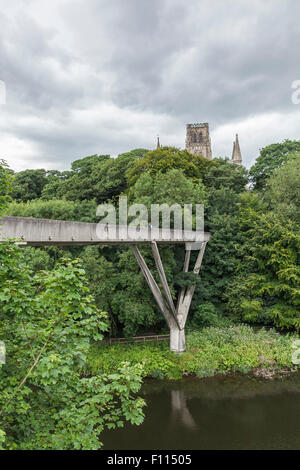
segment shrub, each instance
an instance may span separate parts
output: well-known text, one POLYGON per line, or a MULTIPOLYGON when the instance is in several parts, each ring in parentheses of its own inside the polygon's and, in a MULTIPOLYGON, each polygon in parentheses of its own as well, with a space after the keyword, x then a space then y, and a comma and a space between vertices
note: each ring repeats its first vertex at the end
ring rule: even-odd
POLYGON ((167 341, 159 343, 154 342, 122 344, 110 344, 93 345, 88 360, 87 373, 95 374, 100 373, 109 373, 115 369, 121 360, 127 361, 130 365, 141 364, 143 377, 178 379, 186 375, 191 374, 201 377, 211 376, 218 373, 225 374, 229 372, 239 372, 246 373, 253 368, 260 367, 271 368, 295 367, 292 363, 292 343, 296 336, 290 335, 281 335, 274 330, 268 330, 263 329, 256 331, 248 325, 240 325, 223 328, 210 327, 187 334, 187 350, 184 354, 178 355, 171 352, 167 341))

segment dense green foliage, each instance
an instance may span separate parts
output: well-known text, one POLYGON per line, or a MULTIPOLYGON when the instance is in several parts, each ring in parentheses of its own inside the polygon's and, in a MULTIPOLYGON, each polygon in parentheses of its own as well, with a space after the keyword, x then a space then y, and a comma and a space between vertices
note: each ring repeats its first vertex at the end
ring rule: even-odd
POLYGON ((61 172, 54 170, 47 171, 43 169, 38 169, 36 170, 26 170, 16 173, 14 179, 12 187, 12 195, 13 199, 19 202, 26 202, 31 200, 41 198, 44 188, 48 185, 52 186, 51 185, 62 180, 66 179, 71 173, 67 171, 61 172))
MULTIPOLYGON (((154 300, 150 290, 146 288, 144 279, 141 275, 132 251, 128 248, 121 249, 109 248, 100 250, 96 247, 86 247, 82 254, 83 263, 88 276, 91 290, 99 305, 109 314, 110 322, 110 331, 113 336, 118 334, 121 330, 125 336, 131 336, 141 331, 145 331, 152 328, 165 326, 164 321, 161 315, 158 311, 154 300)), ((142 252, 149 265, 154 268, 150 250, 146 248, 142 250, 142 252)), ((162 260, 168 260, 172 255, 166 249, 162 260)))
POLYGON ((243 320, 258 322, 264 324, 273 324, 279 328, 290 329, 300 331, 300 236, 298 224, 280 216, 273 212, 265 214, 256 213, 248 207, 242 207, 241 228, 245 230, 245 241, 240 250, 242 257, 242 262, 237 270, 237 274, 227 292, 228 304, 228 310, 237 316, 241 313, 243 320))
POLYGON ((185 150, 179 150, 174 147, 162 147, 162 148, 147 152, 144 156, 135 162, 133 166, 128 172, 128 179, 130 185, 134 184, 140 175, 144 173, 148 173, 153 177, 158 173, 165 173, 173 169, 181 169, 186 176, 198 180, 211 167, 215 165, 215 163, 208 160, 203 157, 195 156, 189 153, 185 150))
MULTIPOLYGON (((108 328, 106 316, 95 304, 86 283, 85 274, 78 260, 62 260, 50 271, 40 270, 47 254, 41 250, 34 251, 34 256, 30 257, 31 252, 23 250, 12 242, 2 242, 0 246, 0 339, 6 343, 6 364, 0 364, 0 449, 98 449, 102 446, 100 438, 102 429, 122 426, 124 419, 139 425, 143 419, 142 408, 145 402, 136 396, 141 384, 140 367, 120 362, 114 373, 92 376, 82 373, 92 342, 103 338, 103 332, 108 328), (40 258, 40 266, 31 262, 40 258)), ((0 176, 3 193, 9 189, 10 177, 3 164, 0 168, 0 176)), ((7 200, 4 194, 0 202, 2 211, 7 200)))
POLYGON ((149 211, 151 204, 169 204, 167 205, 179 204, 182 206, 185 204, 203 204, 207 201, 205 188, 200 178, 195 184, 194 182, 185 176, 183 170, 174 169, 172 169, 165 172, 167 173, 158 172, 154 178, 150 173, 144 173, 138 178, 136 182, 131 188, 130 193, 130 197, 132 201, 146 206, 149 211))
POLYGON ((208 169, 203 175, 203 181, 205 185, 212 195, 215 191, 223 188, 227 188, 237 193, 242 192, 246 190, 246 186, 248 182, 248 171, 243 167, 230 162, 226 159, 217 158, 212 161, 216 164, 215 165, 211 165, 208 169))
POLYGON ((10 194, 11 189, 12 177, 8 170, 8 168, 6 162, 2 160, 0 160, 0 215, 2 214, 8 203, 10 199, 9 192, 10 194))
POLYGON ((0 386, 0 406, 1 428, 7 438, 2 445, 9 449, 97 449, 101 447, 100 434, 104 427, 113 427, 122 425, 124 418, 139 425, 143 418, 141 408, 144 402, 133 395, 138 391, 141 382, 138 368, 120 364, 111 375, 84 376, 80 371, 85 362, 91 342, 102 338, 101 332, 107 328, 104 314, 96 308, 85 282, 84 272, 77 261, 63 263, 51 271, 40 271, 34 275, 24 262, 21 250, 10 243, 0 245, 0 279, 1 285, 0 302, 0 338, 5 339, 7 354, 7 363, 1 367, 0 386))
POLYGON ((213 303, 217 309, 219 313, 224 314, 226 305, 224 301, 224 294, 230 283, 240 261, 239 247, 241 243, 241 234, 238 228, 238 217, 239 195, 232 190, 223 187, 213 192, 209 199, 207 208, 206 225, 206 229, 212 233, 212 237, 206 249, 201 272, 201 281, 195 293, 193 301, 193 305, 197 306, 206 302, 213 303))
POLYGON ((144 155, 147 150, 141 149, 137 149, 130 152, 120 155, 116 158, 112 158, 108 155, 96 155, 77 160, 72 164, 72 170, 66 179, 58 179, 45 186, 42 195, 43 199, 64 198, 71 200, 78 201, 94 199, 99 203, 114 199, 127 189, 127 183, 126 174, 136 161, 144 155))
POLYGON ((300 141, 294 141, 286 140, 281 143, 272 144, 266 147, 261 150, 260 154, 255 163, 250 170, 250 177, 255 189, 258 190, 263 190, 265 187, 269 177, 272 175, 273 171, 279 168, 286 160, 291 153, 300 151, 300 141))
POLYGON ((14 179, 12 195, 16 201, 25 201, 40 198, 42 193, 43 188, 47 182, 46 171, 43 169, 36 170, 28 170, 22 171, 16 174, 14 179))
POLYGON ((272 209, 279 214, 285 214, 286 217, 293 220, 299 224, 300 222, 300 153, 291 153, 285 164, 279 169, 274 171, 267 183, 266 187, 265 198, 269 203, 272 209))
POLYGON ((218 328, 212 327, 204 329, 200 332, 192 332, 187 334, 187 352, 183 355, 175 355, 169 351, 168 342, 156 342, 103 345, 94 345, 88 359, 88 371, 92 373, 109 373, 116 368, 121 357, 133 366, 141 363, 143 377, 178 379, 190 374, 202 377, 231 372, 249 372, 254 368, 269 368, 280 369, 284 367, 295 368, 291 361, 292 342, 295 338, 291 336, 283 336, 272 330, 268 331, 263 329, 256 332, 250 327, 246 325, 218 328))
MULTIPOLYGON (((249 172, 256 191, 247 189, 248 173, 245 168, 219 158, 212 161, 191 155, 187 151, 169 147, 148 151, 140 148, 111 159, 108 155, 93 155, 74 161, 70 172, 59 173, 54 171, 45 173, 47 183, 43 186, 41 199, 24 196, 26 203, 12 202, 7 209, 6 214, 69 220, 97 221, 96 208, 98 202, 117 202, 118 195, 127 194, 130 203, 143 203, 149 210, 152 203, 167 204, 205 203, 205 229, 213 234, 206 250, 200 277, 196 279, 193 275, 182 274, 183 254, 181 249, 173 246, 160 249, 169 285, 174 298, 183 285, 197 284, 188 321, 191 325, 204 326, 211 317, 216 323, 226 316, 239 320, 260 323, 288 329, 299 329, 299 306, 298 301, 299 273, 299 162, 299 141, 286 141, 281 144, 273 144, 261 150, 260 155, 249 172)), ((90 288, 100 309, 107 311, 110 325, 109 334, 129 336, 151 330, 158 332, 165 328, 165 324, 132 254, 128 247, 78 247, 69 249, 28 250, 27 261, 35 271, 44 265, 50 269, 61 256, 81 257, 87 275, 90 288)), ((149 266, 154 269, 152 253, 146 247, 143 252, 149 266)), ((195 260, 196 253, 192 253, 191 266, 195 260)), ((20 182, 25 175, 19 176, 14 177, 20 182)))
POLYGON ((39 199, 29 201, 18 203, 14 201, 9 204, 5 212, 7 214, 11 216, 18 216, 40 218, 45 218, 57 220, 64 220, 88 222, 97 222, 96 213, 96 208, 97 206, 94 200, 84 201, 70 201, 63 199, 54 199, 46 201, 39 199))

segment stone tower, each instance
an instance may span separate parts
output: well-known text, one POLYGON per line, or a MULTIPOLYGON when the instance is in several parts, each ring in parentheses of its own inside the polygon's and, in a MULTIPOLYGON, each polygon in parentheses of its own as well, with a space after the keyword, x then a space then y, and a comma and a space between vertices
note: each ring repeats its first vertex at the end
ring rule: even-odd
POLYGON ((194 155, 201 155, 207 159, 212 160, 211 143, 209 133, 209 127, 208 123, 196 123, 192 124, 187 124, 186 131, 186 150, 194 155))
POLYGON ((241 165, 242 163, 242 157, 239 143, 238 134, 236 134, 236 139, 233 145, 232 162, 236 164, 241 165))

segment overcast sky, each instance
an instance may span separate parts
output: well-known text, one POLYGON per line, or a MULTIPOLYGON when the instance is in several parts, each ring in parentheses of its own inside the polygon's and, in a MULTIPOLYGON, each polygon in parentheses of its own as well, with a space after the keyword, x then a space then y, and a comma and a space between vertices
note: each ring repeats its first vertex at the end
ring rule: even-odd
POLYGON ((117 0, 0 0, 0 78, 6 84, 6 104, 0 104, 0 158, 5 158, 14 170, 30 168, 68 169, 71 161, 87 155, 108 153, 114 156, 135 148, 154 148, 158 134, 163 145, 185 146, 185 124, 195 122, 209 122, 214 156, 231 156, 234 137, 238 132, 245 165, 249 167, 258 155, 260 148, 287 138, 300 140, 300 105, 292 104, 292 82, 300 78, 299 46, 300 42, 300 1, 294 0, 117 0))

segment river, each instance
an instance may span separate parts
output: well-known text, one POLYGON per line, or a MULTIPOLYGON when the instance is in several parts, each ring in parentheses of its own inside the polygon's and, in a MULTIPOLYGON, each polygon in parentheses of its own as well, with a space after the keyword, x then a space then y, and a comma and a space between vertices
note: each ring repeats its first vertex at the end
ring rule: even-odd
POLYGON ((146 399, 145 420, 141 426, 126 424, 123 428, 105 432, 101 437, 106 450, 138 450, 143 449, 152 450, 173 449, 171 450, 213 449, 300 449, 300 373, 283 379, 265 380, 249 376, 221 376, 203 379, 188 378, 178 381, 149 381, 144 384, 140 394, 146 399))

